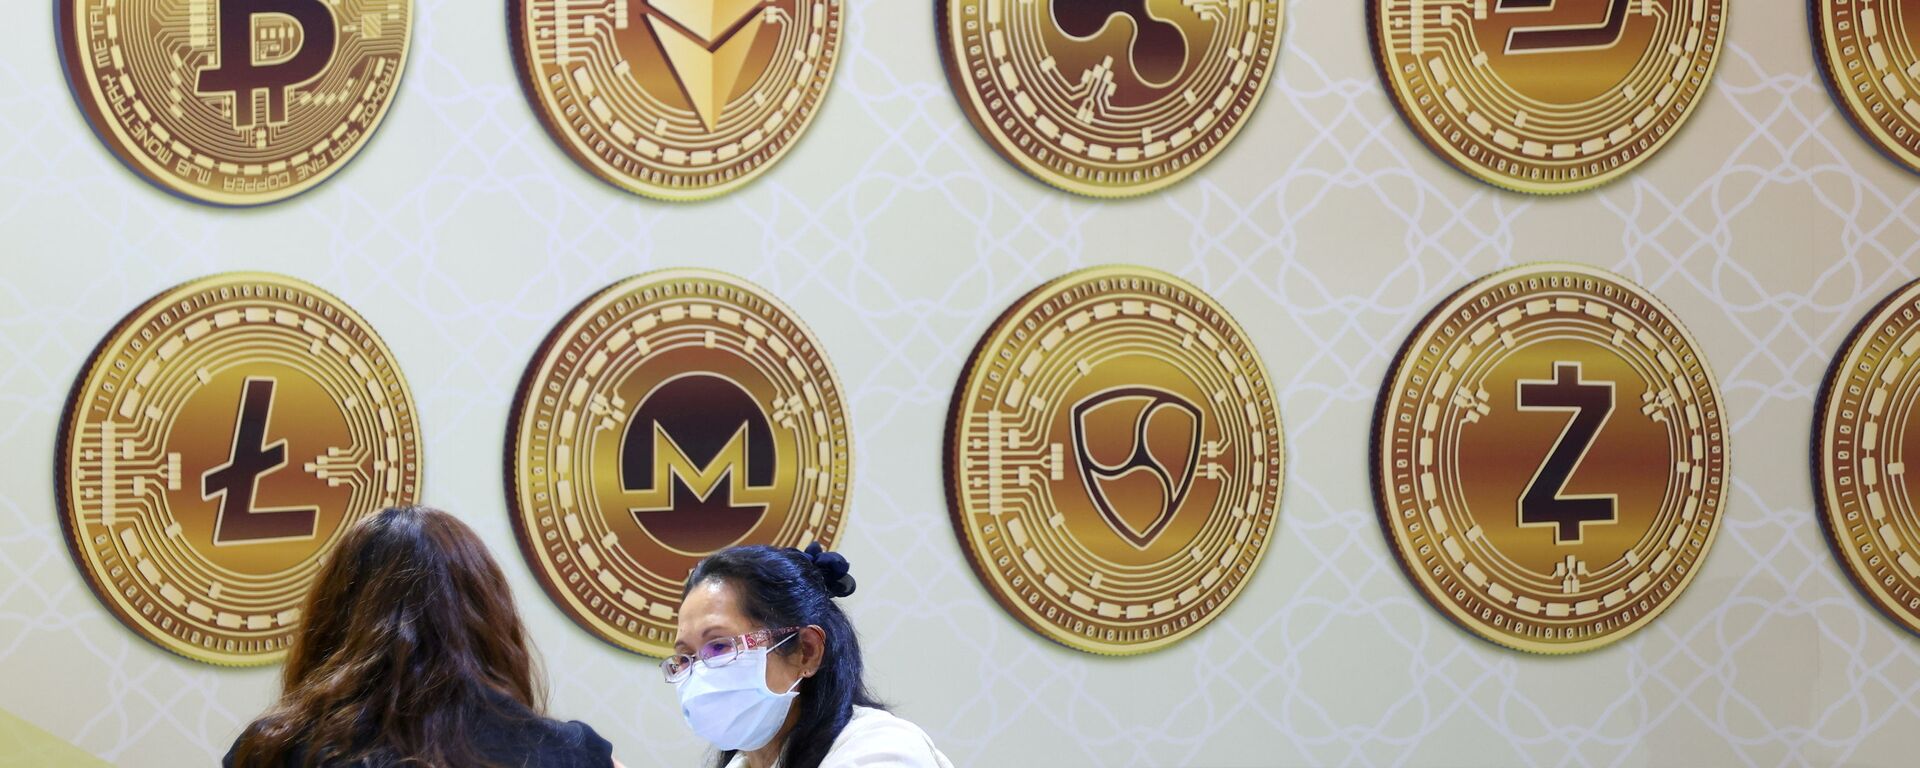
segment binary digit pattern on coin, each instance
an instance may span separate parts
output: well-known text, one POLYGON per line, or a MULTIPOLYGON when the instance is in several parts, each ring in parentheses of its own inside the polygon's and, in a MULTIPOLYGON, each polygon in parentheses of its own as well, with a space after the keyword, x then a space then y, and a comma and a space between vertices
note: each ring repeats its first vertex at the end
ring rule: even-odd
POLYGON ((1284 465, 1281 427, 1264 367, 1241 328, 1210 297, 1170 275, 1140 268, 1112 267, 1073 272, 1032 292, 1004 313, 976 347, 950 406, 945 462, 950 515, 964 551, 989 592, 1019 621, 1044 637, 1077 649, 1106 654, 1144 653, 1177 643, 1219 615, 1243 588, 1265 553, 1276 522, 1284 465))
POLYGON ((674 270, 644 275, 617 284, 584 302, 556 327, 528 369, 515 402, 508 448, 508 493, 520 547, 550 596, 575 622, 609 642, 635 652, 664 657, 671 650, 685 577, 700 558, 735 543, 801 547, 816 541, 831 547, 844 525, 850 468, 849 426, 841 387, 818 342, 791 311, 755 286, 724 274, 695 270, 674 270))
POLYGON ((170 3, 117 0, 59 0, 60 41, 71 86, 95 131, 128 166, 162 188, 190 198, 223 205, 260 205, 297 195, 333 175, 365 145, 392 104, 407 58, 412 26, 412 0, 184 0, 170 3))
POLYGON ((1141 194, 1178 182, 1219 154, 1246 122, 1270 79, 1280 44, 1283 4, 1278 0, 1191 0, 1165 3, 1118 0, 939 0, 936 6, 942 53, 951 87, 977 129, 996 150, 1022 170, 1047 183, 1085 196, 1116 197, 1141 194))
POLYGON ((1599 186, 1632 170, 1666 143, 1698 104, 1720 53, 1725 26, 1725 0, 1598 0, 1582 3, 1547 0, 1368 0, 1371 38, 1381 76, 1401 112, 1420 138, 1451 164, 1477 178, 1508 189, 1539 194, 1569 193, 1599 186))
POLYGON ((1920 281, 1894 292, 1863 319, 1835 360, 1822 389, 1813 452, 1821 521, 1832 548, 1852 581, 1877 609, 1908 631, 1920 634, 1920 506, 1906 464, 1907 454, 1920 438, 1915 405, 1920 396, 1920 281))
POLYGON ((163 293, 129 315, 100 345, 71 392, 58 451, 61 516, 72 554, 99 598, 130 628, 162 647, 196 660, 233 665, 271 663, 281 658, 297 626, 307 591, 322 556, 353 522, 384 507, 414 503, 420 490, 420 439, 412 397, 389 352, 365 321, 337 299, 299 281, 273 275, 227 274, 196 280, 163 293))
POLYGON ((550 134, 579 163, 608 182, 640 194, 670 200, 695 200, 727 193, 758 177, 789 151, 817 114, 832 77, 842 37, 843 0, 605 0, 597 3, 566 0, 508 0, 514 52, 523 88, 550 134))
POLYGON ((1728 471, 1727 438, 1717 383, 1690 336, 1654 297, 1623 279, 1586 267, 1545 264, 1511 269, 1479 280, 1443 302, 1410 336, 1386 382, 1376 414, 1373 459, 1378 514, 1393 549, 1416 588, 1450 619, 1490 641, 1526 651, 1557 654, 1589 650, 1623 638, 1665 610, 1698 571, 1724 511, 1728 471))
POLYGON ((1920 0, 1810 0, 1812 13, 1811 24, 1819 67, 1835 97, 1853 125, 1881 151, 1911 171, 1920 172, 1920 50, 1920 0))

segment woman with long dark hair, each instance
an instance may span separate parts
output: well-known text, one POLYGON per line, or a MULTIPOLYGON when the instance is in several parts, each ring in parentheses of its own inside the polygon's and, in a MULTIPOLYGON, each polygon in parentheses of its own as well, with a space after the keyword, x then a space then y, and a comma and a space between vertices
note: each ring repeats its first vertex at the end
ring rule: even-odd
POLYGON ((841 768, 884 765, 911 768, 952 768, 920 728, 888 712, 867 690, 857 634, 836 601, 853 593, 855 586, 846 559, 815 544, 805 551, 757 546, 732 547, 702 559, 689 576, 679 615, 675 653, 661 663, 667 681, 675 684, 689 727, 718 748, 718 768, 841 768))
POLYGON ((610 744, 582 722, 561 723, 541 717, 544 696, 535 661, 502 571, 472 530, 448 513, 422 506, 387 509, 353 526, 322 563, 285 664, 280 700, 242 733, 223 763, 243 768, 531 765, 600 768, 613 765, 610 744))

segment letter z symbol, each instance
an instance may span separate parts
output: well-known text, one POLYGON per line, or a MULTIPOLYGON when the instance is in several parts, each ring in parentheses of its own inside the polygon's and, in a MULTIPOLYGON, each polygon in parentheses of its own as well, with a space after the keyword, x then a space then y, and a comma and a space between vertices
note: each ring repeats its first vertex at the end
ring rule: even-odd
MULTIPOLYGON (((1607 12, 1605 17, 1599 24, 1551 25, 1515 28, 1510 31, 1505 53, 1516 54, 1576 51, 1611 48, 1623 37, 1626 17, 1632 0, 1607 0, 1607 12)), ((1497 0, 1496 13, 1551 11, 1559 0, 1497 0)))
POLYGON ((1615 407, 1613 383, 1581 381, 1581 365, 1576 362, 1556 362, 1553 380, 1523 380, 1518 383, 1518 406, 1520 410, 1573 411, 1573 415, 1523 493, 1519 506, 1519 526, 1554 526, 1556 545, 1581 543, 1584 523, 1607 524, 1617 522, 1617 494, 1575 496, 1563 495, 1566 484, 1590 450, 1597 435, 1615 407))

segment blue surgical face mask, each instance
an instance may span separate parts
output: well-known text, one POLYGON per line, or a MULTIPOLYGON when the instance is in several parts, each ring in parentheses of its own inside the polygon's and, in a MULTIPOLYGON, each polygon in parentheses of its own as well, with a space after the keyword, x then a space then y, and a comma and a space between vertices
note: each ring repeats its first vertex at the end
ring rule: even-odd
POLYGON ((798 691, 799 679, 786 692, 774 692, 767 687, 767 657, 771 650, 791 639, 791 635, 770 647, 744 651, 731 663, 716 668, 696 662, 687 678, 677 685, 684 718, 695 733, 724 751, 750 751, 763 747, 771 741, 785 720, 798 691))

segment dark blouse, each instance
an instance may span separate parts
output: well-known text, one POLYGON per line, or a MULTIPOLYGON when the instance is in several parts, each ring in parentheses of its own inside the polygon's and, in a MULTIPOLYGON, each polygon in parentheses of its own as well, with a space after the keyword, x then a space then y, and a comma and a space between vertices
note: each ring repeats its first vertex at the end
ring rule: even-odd
MULTIPOLYGON (((478 725, 476 730, 475 751, 493 765, 553 768, 609 768, 613 765, 611 744, 587 725, 578 721, 565 722, 532 716, 521 709, 522 717, 513 717, 510 712, 478 725)), ((368 760, 349 765, 328 763, 326 768, 386 768, 397 763, 389 760, 368 760)), ((294 768, 301 765, 306 751, 304 745, 294 750, 278 768, 294 768)), ((227 768, 233 768, 234 750, 240 744, 237 740, 221 763, 227 768)))

